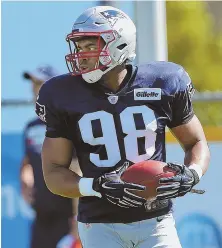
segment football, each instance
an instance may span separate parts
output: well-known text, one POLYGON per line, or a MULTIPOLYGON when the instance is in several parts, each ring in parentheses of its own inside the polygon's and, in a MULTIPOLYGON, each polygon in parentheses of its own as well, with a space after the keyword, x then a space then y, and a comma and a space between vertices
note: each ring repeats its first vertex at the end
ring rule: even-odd
POLYGON ((148 200, 154 199, 155 198, 157 194, 156 189, 159 185, 159 179, 165 177, 171 177, 177 174, 176 173, 176 172, 168 167, 166 163, 160 161, 148 160, 149 161, 144 161, 134 164, 127 169, 123 174, 121 177, 122 180, 126 182, 139 184, 147 187, 145 191, 134 191, 135 194, 139 196, 143 197, 148 200))

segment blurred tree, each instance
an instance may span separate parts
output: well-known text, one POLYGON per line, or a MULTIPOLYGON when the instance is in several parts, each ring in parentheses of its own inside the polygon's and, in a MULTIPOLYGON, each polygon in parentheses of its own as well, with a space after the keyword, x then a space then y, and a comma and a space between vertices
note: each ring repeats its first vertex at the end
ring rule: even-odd
POLYGON ((214 31, 214 23, 212 17, 208 11, 206 2, 200 1, 195 2, 179 1, 170 1, 166 3, 167 9, 167 24, 168 46, 169 60, 181 64, 187 70, 195 85, 196 90, 200 91, 211 90, 209 91, 222 90, 222 33, 217 35, 214 31))
MULTIPOLYGON (((167 22, 168 56, 168 60, 182 65, 190 75, 197 91, 204 91, 208 90, 211 91, 222 90, 222 33, 215 33, 214 25, 214 21, 207 8, 207 2, 199 1, 194 2, 182 1, 169 1, 166 3, 167 11, 167 22)), ((217 103, 205 102, 193 103, 197 115, 200 119, 203 125, 222 125, 222 106, 221 102, 217 103)))

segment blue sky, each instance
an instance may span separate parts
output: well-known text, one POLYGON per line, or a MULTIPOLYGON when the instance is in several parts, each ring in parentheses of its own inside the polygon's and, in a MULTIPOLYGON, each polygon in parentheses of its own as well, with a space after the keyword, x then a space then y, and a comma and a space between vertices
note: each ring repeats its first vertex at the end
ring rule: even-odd
MULTIPOLYGON (((47 63, 52 65, 61 73, 67 72, 64 56, 68 51, 68 47, 64 37, 71 31, 72 25, 76 18, 87 8, 99 4, 95 1, 55 2, 25 2, 2 2, 2 61, 2 99, 32 99, 31 86, 21 77, 23 70, 34 70, 38 65, 47 63)), ((2 132, 21 131, 26 123, 30 118, 35 117, 33 105, 28 107, 6 107, 2 108, 2 132)), ((118 2, 120 8, 133 18, 133 6, 131 2, 118 2)))

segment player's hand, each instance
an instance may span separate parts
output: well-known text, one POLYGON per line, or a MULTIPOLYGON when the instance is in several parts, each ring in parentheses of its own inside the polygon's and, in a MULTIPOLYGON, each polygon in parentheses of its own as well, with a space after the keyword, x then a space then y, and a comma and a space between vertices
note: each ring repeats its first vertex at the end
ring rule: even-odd
POLYGON ((145 186, 140 185, 136 184, 123 182, 121 179, 121 176, 126 169, 127 169, 129 165, 128 161, 121 166, 121 167, 116 170, 109 173, 107 173, 98 178, 94 180, 93 185, 93 189, 98 192, 100 192, 102 196, 112 203, 124 208, 136 207, 140 207, 143 206, 146 201, 147 200, 134 194, 133 191, 141 191, 145 190, 145 186))
POLYGON ((172 177, 166 178, 161 178, 159 181, 161 185, 157 189, 157 199, 160 200, 179 197, 183 196, 187 193, 190 192, 194 185, 196 185, 199 181, 199 177, 197 173, 194 169, 190 169, 186 166, 182 164, 170 163, 168 163, 168 167, 176 171, 177 175, 172 177))

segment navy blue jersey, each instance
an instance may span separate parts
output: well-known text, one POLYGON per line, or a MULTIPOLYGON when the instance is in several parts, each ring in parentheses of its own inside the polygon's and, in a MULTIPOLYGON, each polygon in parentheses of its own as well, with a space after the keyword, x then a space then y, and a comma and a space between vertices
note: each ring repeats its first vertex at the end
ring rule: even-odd
POLYGON ((33 207, 39 215, 49 215, 56 214, 60 213, 60 215, 65 216, 72 216, 72 200, 67 198, 62 197, 51 193, 46 186, 43 176, 41 158, 41 151, 46 129, 45 123, 44 123, 38 118, 28 123, 24 131, 25 153, 28 158, 33 170, 34 178, 34 202, 33 207))
MULTIPOLYGON (((46 137, 63 137, 72 141, 76 149, 78 159, 84 177, 97 177, 118 167, 128 160, 131 164, 150 159, 161 161, 165 161, 165 126, 172 128, 188 122, 194 116, 190 96, 191 81, 185 70, 179 65, 168 62, 153 62, 153 63, 136 66, 128 66, 128 73, 121 85, 118 92, 114 93, 104 86, 102 80, 94 84, 86 83, 80 75, 74 77, 69 74, 58 76, 46 82, 42 87, 36 105, 36 112, 42 120, 46 122, 47 128, 46 137)), ((81 197, 79 204, 79 222, 131 222, 153 217, 168 212, 171 204, 161 212, 148 212, 136 209, 122 209, 105 200, 94 197, 81 197)))

